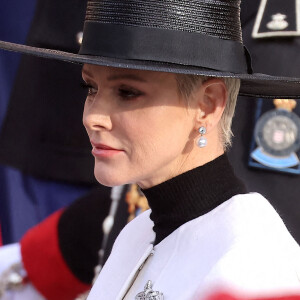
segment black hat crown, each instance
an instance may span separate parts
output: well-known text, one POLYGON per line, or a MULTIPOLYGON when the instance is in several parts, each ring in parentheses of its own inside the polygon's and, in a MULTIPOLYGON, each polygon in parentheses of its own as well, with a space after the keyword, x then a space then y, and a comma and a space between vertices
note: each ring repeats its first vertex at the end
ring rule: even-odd
POLYGON ((247 72, 248 68, 242 41, 240 18, 240 0, 112 0, 88 1, 82 46, 79 54, 138 60, 195 66, 215 70, 219 70, 227 72, 247 72))
POLYGON ((148 28, 157 28, 171 30, 177 30, 204 34, 214 36, 220 38, 242 42, 242 38, 240 20, 240 0, 152 0, 148 1, 142 0, 119 0, 115 1, 109 0, 93 0, 88 2, 86 14, 86 21, 94 22, 115 24, 129 26, 142 26, 148 28))

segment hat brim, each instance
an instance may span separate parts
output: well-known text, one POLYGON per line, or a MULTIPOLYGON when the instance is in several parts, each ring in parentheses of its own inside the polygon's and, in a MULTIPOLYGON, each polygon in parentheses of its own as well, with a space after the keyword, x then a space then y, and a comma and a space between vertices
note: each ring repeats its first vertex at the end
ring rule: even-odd
POLYGON ((228 77, 241 79, 240 95, 244 96, 268 98, 278 98, 295 99, 300 98, 300 78, 283 77, 273 76, 258 73, 250 74, 243 74, 217 71, 209 69, 186 65, 174 64, 151 61, 131 60, 108 57, 95 56, 76 54, 57 50, 35 47, 3 41, 0 41, 0 49, 51 59, 81 64, 90 64, 113 67, 164 72, 183 74, 187 74, 200 75, 214 77, 228 77))

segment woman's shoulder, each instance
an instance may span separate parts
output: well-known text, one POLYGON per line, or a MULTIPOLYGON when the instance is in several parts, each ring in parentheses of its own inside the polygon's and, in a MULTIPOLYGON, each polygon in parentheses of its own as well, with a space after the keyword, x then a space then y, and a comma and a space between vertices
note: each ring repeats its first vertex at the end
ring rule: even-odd
POLYGON ((260 243, 265 247, 269 248, 276 245, 280 248, 285 247, 299 250, 299 246, 289 232, 280 216, 268 201, 268 200, 258 193, 249 193, 234 196, 207 214, 192 221, 188 227, 193 228, 193 232, 198 231, 202 234, 203 227, 208 235, 214 235, 218 233, 222 233, 222 241, 229 244, 234 243, 251 243, 259 247, 260 243))
POLYGON ((247 193, 249 194, 237 195, 224 203, 223 207, 220 207, 219 215, 228 225, 229 229, 232 228, 235 235, 241 238, 245 237, 248 240, 252 238, 255 240, 259 237, 267 237, 276 241, 280 240, 285 243, 297 245, 287 228, 279 214, 266 198, 258 193, 247 193))
POLYGON ((202 217, 209 223, 213 223, 221 226, 225 229, 227 229, 237 235, 241 234, 245 234, 249 235, 251 232, 257 234, 265 234, 268 230, 280 232, 290 235, 283 221, 278 213, 265 197, 258 193, 250 193, 244 194, 236 195, 229 199, 207 214, 202 217))
POLYGON ((242 288, 246 291, 275 291, 278 287, 279 292, 282 288, 295 289, 300 289, 300 247, 292 237, 277 212, 262 195, 255 193, 236 195, 209 213, 191 222, 190 229, 185 230, 193 232, 189 238, 193 237, 194 245, 193 253, 210 253, 206 257, 213 267, 207 269, 206 281, 207 286, 230 285, 237 288, 242 288))

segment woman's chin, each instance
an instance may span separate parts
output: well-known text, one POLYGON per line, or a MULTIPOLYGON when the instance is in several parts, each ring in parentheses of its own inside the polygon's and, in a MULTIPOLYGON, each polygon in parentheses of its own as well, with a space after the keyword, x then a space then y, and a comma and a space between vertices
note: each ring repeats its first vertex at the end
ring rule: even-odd
POLYGON ((94 173, 96 180, 101 184, 105 186, 111 187, 116 186, 127 184, 128 178, 123 174, 128 174, 128 170, 123 172, 121 171, 125 169, 121 167, 119 162, 118 166, 115 163, 111 162, 109 163, 105 161, 104 162, 100 160, 95 160, 94 173))
POLYGON ((98 182, 103 185, 109 187, 111 187, 123 185, 128 183, 124 180, 118 177, 120 176, 114 177, 116 176, 110 176, 107 174, 102 174, 104 173, 97 174, 97 172, 95 172, 95 177, 98 182))

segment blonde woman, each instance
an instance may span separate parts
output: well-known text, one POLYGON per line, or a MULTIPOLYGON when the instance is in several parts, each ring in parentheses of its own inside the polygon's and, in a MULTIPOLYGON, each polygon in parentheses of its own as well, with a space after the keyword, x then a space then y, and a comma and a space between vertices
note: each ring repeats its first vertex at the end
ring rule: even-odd
POLYGON ((95 176, 102 185, 115 186, 136 182, 144 193, 151 208, 128 224, 117 238, 110 257, 101 272, 89 296, 88 300, 105 299, 171 299, 200 299, 215 289, 225 286, 250 293, 274 293, 287 290, 292 291, 300 290, 297 266, 300 261, 300 250, 278 215, 265 198, 256 193, 248 194, 242 182, 235 176, 226 156, 226 149, 231 143, 231 122, 238 92, 245 95, 279 97, 295 97, 300 95, 299 80, 252 74, 249 56, 242 44, 238 0, 158 1, 119 1, 105 0, 88 2, 82 45, 79 55, 0 42, 1 48, 57 59, 83 63, 82 75, 88 90, 83 116, 83 122, 89 136, 95 161, 95 176))

